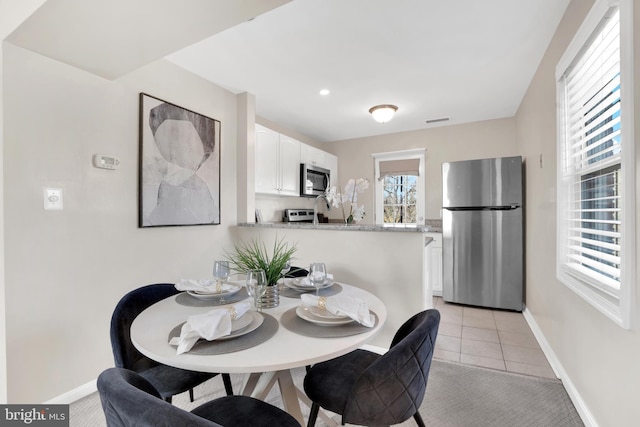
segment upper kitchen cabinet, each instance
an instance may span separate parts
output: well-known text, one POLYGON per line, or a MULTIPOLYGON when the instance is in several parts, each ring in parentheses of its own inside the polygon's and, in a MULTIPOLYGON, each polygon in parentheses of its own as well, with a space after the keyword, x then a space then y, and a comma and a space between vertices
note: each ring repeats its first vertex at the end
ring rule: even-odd
POLYGON ((328 169, 331 171, 331 179, 330 186, 338 186, 338 158, 334 155, 309 145, 301 144, 300 156, 301 158, 301 163, 310 164, 328 169))
POLYGON ((256 155, 255 188, 256 193, 292 196, 300 196, 299 186, 301 155, 301 142, 256 124, 256 146, 255 151, 256 155))

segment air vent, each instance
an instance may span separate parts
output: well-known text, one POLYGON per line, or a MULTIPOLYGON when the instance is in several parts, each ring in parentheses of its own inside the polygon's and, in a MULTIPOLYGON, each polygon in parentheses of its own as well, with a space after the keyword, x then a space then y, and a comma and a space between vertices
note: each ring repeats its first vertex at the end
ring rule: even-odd
POLYGON ((431 119, 425 120, 426 124, 431 124, 440 122, 449 121, 450 119, 450 117, 442 117, 444 118, 431 119))

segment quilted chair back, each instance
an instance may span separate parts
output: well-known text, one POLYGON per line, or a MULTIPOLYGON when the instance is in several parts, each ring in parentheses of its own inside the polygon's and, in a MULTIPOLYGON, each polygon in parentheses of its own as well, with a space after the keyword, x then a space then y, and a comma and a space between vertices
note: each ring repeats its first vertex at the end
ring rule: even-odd
POLYGON ((97 381, 97 386, 108 427, 171 427, 182 426, 205 427, 221 427, 220 425, 179 408, 161 399, 158 393, 151 384, 138 374, 129 370, 118 368, 109 368, 101 373, 97 381))
POLYGON ((149 366, 140 366, 146 363, 150 365, 155 364, 151 360, 142 355, 132 344, 130 334, 130 326, 139 313, 155 303, 170 296, 180 293, 173 284, 166 284, 152 284, 133 290, 124 296, 119 302, 114 310, 111 321, 110 335, 115 364, 116 367, 130 369, 141 371, 149 366))
POLYGON ((400 423, 413 416, 418 410, 423 400, 434 350, 441 314, 433 308, 417 314, 404 323, 396 333, 389 350, 368 368, 353 386, 343 414, 343 423, 363 425, 390 425, 400 423))

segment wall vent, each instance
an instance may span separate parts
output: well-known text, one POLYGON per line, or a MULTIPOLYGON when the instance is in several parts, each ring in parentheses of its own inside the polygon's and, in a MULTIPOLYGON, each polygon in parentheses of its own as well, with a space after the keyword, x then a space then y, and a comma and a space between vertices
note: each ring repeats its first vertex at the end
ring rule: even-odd
POLYGON ((450 119, 450 117, 442 117, 444 118, 431 119, 425 120, 426 124, 431 124, 440 122, 449 121, 450 119))

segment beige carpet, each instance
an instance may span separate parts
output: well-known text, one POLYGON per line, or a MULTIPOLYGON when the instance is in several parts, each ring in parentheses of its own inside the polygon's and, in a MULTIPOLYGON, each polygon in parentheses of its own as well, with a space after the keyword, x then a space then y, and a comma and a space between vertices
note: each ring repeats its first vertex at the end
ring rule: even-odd
MULTIPOLYGON (((560 381, 550 379, 533 377, 442 361, 434 360, 432 366, 426 395, 420 411, 427 426, 448 427, 563 427, 584 426, 560 381)), ((72 404, 70 408, 70 427, 102 427, 106 426, 98 395, 94 394, 72 404)), ((209 400, 224 394, 221 378, 217 377, 195 389, 196 402, 189 402, 187 393, 174 397, 174 405, 189 410, 209 400)), ((270 403, 281 407, 277 386, 266 399, 270 403)), ((304 377, 304 369, 295 370, 294 381, 300 388, 304 377)), ((243 376, 231 374, 234 390, 240 390, 243 376)), ((403 422, 400 426, 415 426, 414 419, 403 422)), ((302 405, 304 415, 308 414, 308 408, 302 405)), ((324 423, 318 420, 317 426, 324 426, 324 423)), ((339 422, 339 417, 334 414, 334 419, 339 422)))

